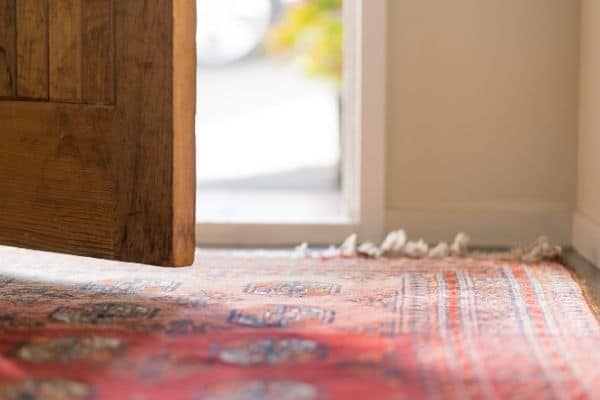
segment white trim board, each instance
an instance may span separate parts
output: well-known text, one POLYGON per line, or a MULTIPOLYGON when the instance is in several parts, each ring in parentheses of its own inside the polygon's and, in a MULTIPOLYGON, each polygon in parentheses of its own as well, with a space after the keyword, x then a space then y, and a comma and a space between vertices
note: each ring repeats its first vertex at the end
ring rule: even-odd
MULTIPOLYGON (((520 204, 504 205, 479 203, 441 206, 429 205, 390 210, 386 214, 386 231, 401 228, 405 229, 411 239, 422 238, 431 243, 442 241, 451 241, 458 232, 463 231, 471 236, 473 245, 498 247, 509 246, 528 245, 541 235, 547 235, 553 243, 568 247, 571 243, 571 212, 568 207, 554 204, 520 204)), ((380 238, 371 236, 356 224, 349 222, 326 224, 198 224, 197 240, 204 245, 277 246, 292 246, 307 240, 312 246, 338 244, 351 233, 358 233, 361 241, 372 241, 379 242, 380 238)), ((584 240, 595 242, 596 254, 600 254, 600 227, 596 227, 598 234, 593 236, 588 228, 581 234, 584 240)), ((575 224, 574 233, 579 228, 575 224)), ((584 252, 578 249, 585 256, 584 252)))
POLYGON ((324 246, 340 244, 343 240, 351 234, 358 231, 358 226, 351 223, 327 224, 254 224, 250 223, 244 224, 201 223, 196 226, 196 240, 203 246, 255 246, 259 247, 282 246, 289 247, 297 245, 303 242, 307 242, 312 246, 324 246))
POLYGON ((470 236, 472 245, 479 246, 516 246, 529 244, 541 235, 546 235, 554 243, 565 246, 571 243, 571 213, 568 207, 563 207, 551 205, 543 206, 503 206, 483 204, 471 204, 458 207, 425 207, 415 208, 409 207, 401 209, 388 210, 386 230, 402 228, 406 230, 409 237, 415 239, 422 238, 431 243, 442 241, 451 241, 458 232, 465 232, 470 236))
POLYGON ((573 246, 577 252, 587 260, 593 264, 600 267, 600 224, 578 211, 573 213, 572 242, 573 246))
POLYGON ((357 93, 353 98, 357 103, 356 119, 353 124, 358 131, 354 136, 359 142, 357 149, 360 170, 356 173, 359 184, 355 195, 360 201, 359 235, 373 241, 382 240, 385 233, 386 203, 386 177, 385 168, 387 113, 387 0, 354 0, 359 4, 358 21, 360 34, 356 54, 356 58, 358 78, 355 82, 357 93))

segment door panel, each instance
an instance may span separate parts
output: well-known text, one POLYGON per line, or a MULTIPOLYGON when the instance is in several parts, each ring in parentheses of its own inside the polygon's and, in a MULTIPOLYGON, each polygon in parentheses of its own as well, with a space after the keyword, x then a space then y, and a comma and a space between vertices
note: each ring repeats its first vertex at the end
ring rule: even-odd
POLYGON ((81 0, 49 0, 49 92, 51 101, 81 102, 81 64, 82 60, 81 41, 82 31, 88 27, 82 26, 81 15, 81 0))
POLYGON ((48 99, 48 14, 47 0, 13 0, 12 4, 16 7, 16 43, 17 65, 17 96, 21 98, 36 99, 48 99))
POLYGON ((31 248, 163 265, 188 265, 193 261, 195 216, 194 211, 195 181, 194 138, 195 88, 195 0, 0 0, 0 21, 17 21, 0 28, 0 215, 0 243, 31 248), (9 54, 17 54, 13 62, 9 54))
POLYGON ((82 98, 85 103, 92 104, 114 104, 115 88, 115 48, 114 15, 114 0, 84 0, 82 4, 82 23, 85 28, 82 31, 82 98))
POLYGON ((15 15, 14 0, 0 0, 0 98, 9 97, 14 97, 16 93, 15 89, 16 77, 16 48, 15 46, 16 36, 15 15))
POLYGON ((2 178, 2 188, 0 192, 0 209, 4 210, 0 218, 0 237, 3 243, 67 252, 110 258, 114 251, 113 237, 112 198, 108 143, 102 139, 102 134, 112 129, 113 111, 107 108, 97 108, 66 104, 57 106, 50 103, 38 102, 0 102, 0 121, 10 120, 19 129, 8 129, 3 132, 0 147, 0 170, 2 178))

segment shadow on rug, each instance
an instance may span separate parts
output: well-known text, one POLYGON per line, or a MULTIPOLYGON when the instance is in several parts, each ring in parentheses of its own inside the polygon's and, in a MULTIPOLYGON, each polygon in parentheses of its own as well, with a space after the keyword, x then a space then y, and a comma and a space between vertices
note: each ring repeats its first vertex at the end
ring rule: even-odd
POLYGON ((447 258, 440 260, 368 259, 291 259, 288 252, 199 251, 195 267, 175 270, 49 254, 0 247, 0 399, 170 399, 253 400, 366 399, 593 398, 600 390, 600 328, 579 287, 565 268, 553 262, 528 265, 515 262, 447 258))

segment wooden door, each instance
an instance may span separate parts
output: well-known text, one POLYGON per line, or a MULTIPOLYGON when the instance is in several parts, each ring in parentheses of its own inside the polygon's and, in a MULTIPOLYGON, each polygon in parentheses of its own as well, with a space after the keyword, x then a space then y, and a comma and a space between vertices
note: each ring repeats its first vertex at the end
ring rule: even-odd
POLYGON ((195 0, 0 0, 0 244, 161 265, 180 266, 192 263, 194 251, 194 218, 195 175, 194 146, 195 80, 195 0))

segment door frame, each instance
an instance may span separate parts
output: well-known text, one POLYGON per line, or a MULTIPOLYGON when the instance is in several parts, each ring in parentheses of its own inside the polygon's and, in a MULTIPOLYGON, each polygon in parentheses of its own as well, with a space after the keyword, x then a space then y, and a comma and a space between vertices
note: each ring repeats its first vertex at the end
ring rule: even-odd
POLYGON ((357 233, 362 240, 378 241, 383 238, 385 226, 385 164, 387 41, 387 0, 344 0, 345 50, 344 62, 345 76, 343 94, 344 113, 342 119, 343 175, 342 190, 349 209, 349 218, 334 222, 305 224, 247 223, 196 223, 196 244, 201 246, 285 246, 307 241, 314 245, 336 244, 352 233, 357 233))

